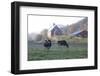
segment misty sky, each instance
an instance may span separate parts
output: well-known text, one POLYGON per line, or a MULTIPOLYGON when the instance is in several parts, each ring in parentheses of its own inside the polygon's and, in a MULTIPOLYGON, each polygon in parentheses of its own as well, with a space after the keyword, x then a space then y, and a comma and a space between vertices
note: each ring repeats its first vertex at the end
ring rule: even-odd
POLYGON ((53 26, 53 23, 60 25, 62 25, 66 26, 79 21, 80 20, 84 18, 85 17, 67 17, 53 16, 41 16, 29 15, 28 18, 28 31, 29 35, 31 33, 38 33, 36 34, 40 33, 43 29, 48 29, 53 26))

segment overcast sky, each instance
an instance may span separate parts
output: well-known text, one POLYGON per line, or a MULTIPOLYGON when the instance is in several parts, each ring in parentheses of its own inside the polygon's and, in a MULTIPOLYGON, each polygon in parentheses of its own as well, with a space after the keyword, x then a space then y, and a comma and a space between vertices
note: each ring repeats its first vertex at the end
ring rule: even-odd
POLYGON ((69 25, 78 21, 84 18, 85 17, 67 17, 53 16, 41 16, 33 15, 29 15, 28 18, 28 31, 29 35, 31 33, 39 33, 44 29, 48 29, 53 26, 53 23, 66 26, 67 25, 69 25))

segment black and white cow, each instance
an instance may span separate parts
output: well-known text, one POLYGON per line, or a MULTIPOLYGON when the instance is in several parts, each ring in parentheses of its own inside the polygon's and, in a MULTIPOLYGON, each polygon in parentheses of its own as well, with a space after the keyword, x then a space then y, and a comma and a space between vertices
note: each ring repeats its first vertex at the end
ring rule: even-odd
POLYGON ((44 45, 45 48, 50 49, 50 48, 52 45, 51 40, 45 40, 44 45))
POLYGON ((69 48, 69 46, 67 42, 68 41, 62 40, 58 41, 57 40, 58 45, 63 46, 65 46, 69 48))

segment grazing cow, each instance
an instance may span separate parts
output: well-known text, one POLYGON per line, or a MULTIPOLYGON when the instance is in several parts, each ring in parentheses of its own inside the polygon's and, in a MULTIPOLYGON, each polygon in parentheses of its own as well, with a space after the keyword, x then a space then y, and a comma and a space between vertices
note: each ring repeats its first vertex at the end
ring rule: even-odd
POLYGON ((45 40, 44 45, 45 48, 50 49, 50 48, 52 44, 51 45, 51 40, 45 40))
POLYGON ((57 42, 59 44, 57 45, 65 46, 69 48, 69 47, 68 43, 64 40, 61 40, 57 42))

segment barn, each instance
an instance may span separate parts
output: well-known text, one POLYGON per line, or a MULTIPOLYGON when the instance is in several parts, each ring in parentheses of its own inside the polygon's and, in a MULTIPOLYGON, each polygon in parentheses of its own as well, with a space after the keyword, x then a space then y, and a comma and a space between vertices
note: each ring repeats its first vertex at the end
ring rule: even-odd
POLYGON ((63 32, 56 24, 53 29, 51 31, 51 36, 60 35, 64 34, 63 33, 63 32))
POLYGON ((86 38, 87 38, 88 34, 88 31, 86 30, 81 30, 77 31, 71 34, 73 36, 81 37, 86 38))
POLYGON ((54 23, 53 23, 51 27, 49 28, 48 33, 48 38, 52 40, 58 40, 58 36, 59 37, 64 34, 63 28, 62 30, 63 25, 58 25, 54 23))
POLYGON ((48 31, 48 37, 51 38, 55 38, 56 36, 60 36, 64 34, 62 29, 61 29, 60 25, 56 25, 54 22, 52 26, 48 31))

